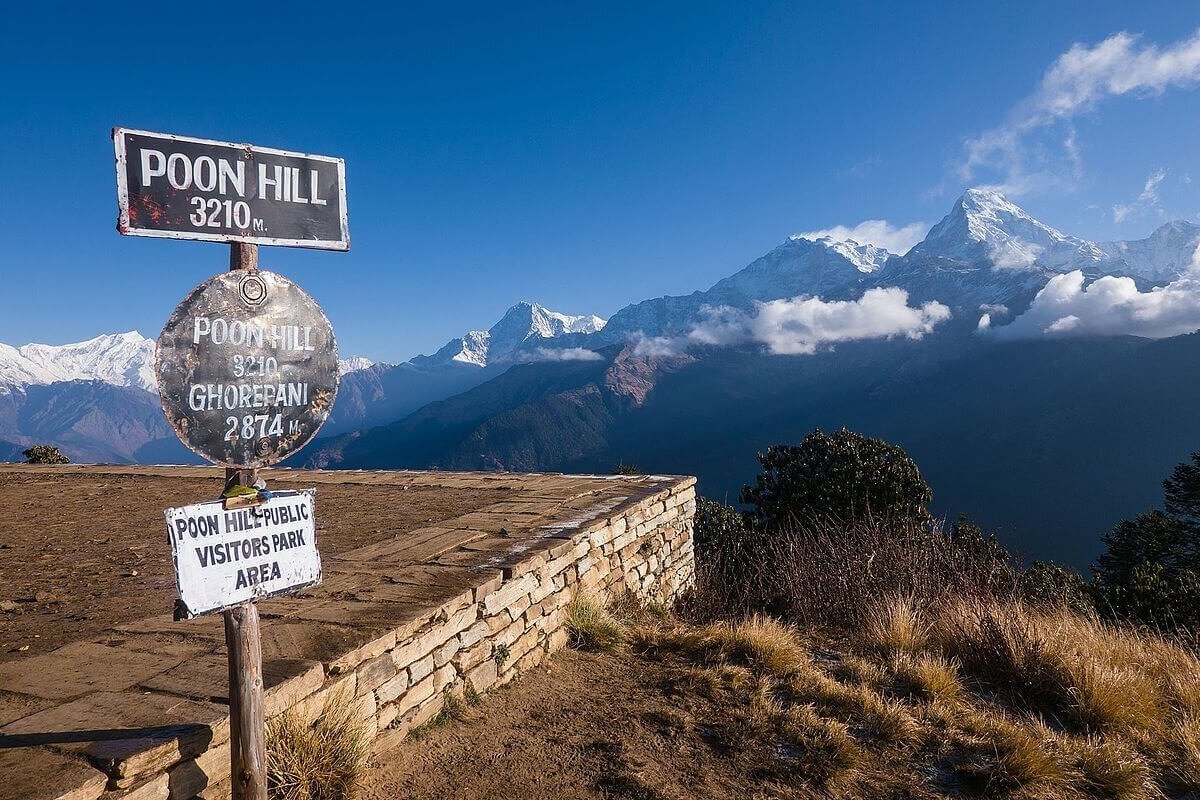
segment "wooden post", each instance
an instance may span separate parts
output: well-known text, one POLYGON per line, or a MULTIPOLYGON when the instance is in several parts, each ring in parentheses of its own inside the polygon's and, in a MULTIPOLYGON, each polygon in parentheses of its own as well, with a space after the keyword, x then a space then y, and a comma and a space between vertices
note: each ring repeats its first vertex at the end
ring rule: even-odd
MULTIPOLYGON (((254 602, 250 601, 224 612, 224 626, 228 655, 232 800, 267 800, 262 659, 258 610, 254 602)), ((230 270, 256 270, 258 263, 257 245, 234 242, 230 246, 230 270)), ((256 470, 226 468, 226 485, 252 486, 257 479, 256 470)))

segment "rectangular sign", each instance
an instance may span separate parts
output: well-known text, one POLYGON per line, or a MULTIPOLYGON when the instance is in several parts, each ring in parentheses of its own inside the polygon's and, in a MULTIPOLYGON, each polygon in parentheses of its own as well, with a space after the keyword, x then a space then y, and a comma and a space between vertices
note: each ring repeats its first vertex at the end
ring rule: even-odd
POLYGON ((345 250, 349 249, 344 163, 343 159, 115 127, 113 131, 119 203, 119 233, 131 235, 345 250))
POLYGON ((315 539, 315 489, 301 491, 277 492, 264 504, 254 507, 225 510, 221 500, 165 510, 168 536, 172 550, 181 605, 180 616, 189 618, 224 609, 246 601, 294 591, 321 583, 321 562, 315 539))

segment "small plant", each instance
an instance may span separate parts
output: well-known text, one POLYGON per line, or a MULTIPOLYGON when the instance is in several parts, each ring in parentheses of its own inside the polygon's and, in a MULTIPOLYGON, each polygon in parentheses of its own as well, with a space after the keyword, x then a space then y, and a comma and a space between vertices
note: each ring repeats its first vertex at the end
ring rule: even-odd
POLYGON ((370 750, 370 742, 364 722, 355 716, 357 705, 344 696, 329 697, 317 719, 311 725, 297 713, 289 711, 269 721, 267 725, 267 772, 268 786, 272 800, 350 800, 356 795, 370 750))
POLYGON ((614 467, 613 475, 630 476, 641 475, 645 473, 635 465, 621 462, 614 467))
POLYGON ((510 646, 505 643, 501 643, 495 646, 493 653, 493 657, 498 669, 502 669, 504 665, 508 660, 510 656, 510 646))
POLYGON ((468 705, 473 703, 471 699, 472 694, 478 702, 478 696, 473 689, 469 690, 471 694, 465 688, 463 695, 457 695, 449 685, 443 691, 441 696, 442 706, 436 715, 427 721, 409 731, 408 736, 415 740, 420 740, 435 730, 452 721, 460 722, 466 719, 468 715, 468 705))
POLYGON ((443 722, 456 721, 463 721, 467 718, 468 703, 467 698, 454 692, 450 686, 443 691, 443 706, 437 717, 443 722))
POLYGON ((69 458, 60 451, 58 447, 47 445, 35 445, 23 451, 23 453, 28 464, 67 464, 71 463, 69 458))
POLYGON ((626 639, 626 630, 605 608, 591 600, 578 596, 569 605, 567 625, 569 636, 569 645, 575 649, 596 652, 614 652, 626 639))

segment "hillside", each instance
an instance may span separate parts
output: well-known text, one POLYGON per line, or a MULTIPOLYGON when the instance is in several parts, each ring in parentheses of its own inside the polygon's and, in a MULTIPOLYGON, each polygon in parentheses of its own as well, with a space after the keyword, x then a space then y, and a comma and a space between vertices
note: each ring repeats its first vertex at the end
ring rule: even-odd
POLYGON ((496 695, 461 703, 409 737, 407 743, 372 766, 364 795, 371 800, 500 797, 519 789, 524 796, 586 800, 650 800, 747 797, 936 800, 961 797, 1142 800, 1192 797, 1200 785, 1193 696, 1196 659, 1182 649, 1061 612, 961 610, 961 628, 947 617, 883 604, 858 635, 839 637, 764 620, 706 625, 672 616, 619 613, 620 621, 575 622, 574 652, 564 653, 496 695), (1029 680, 980 629, 989 614, 1028 662, 1029 680), (1017 625, 1029 624, 1031 640, 1019 639, 1017 625), (1086 678, 1097 667, 1104 678, 1086 678))

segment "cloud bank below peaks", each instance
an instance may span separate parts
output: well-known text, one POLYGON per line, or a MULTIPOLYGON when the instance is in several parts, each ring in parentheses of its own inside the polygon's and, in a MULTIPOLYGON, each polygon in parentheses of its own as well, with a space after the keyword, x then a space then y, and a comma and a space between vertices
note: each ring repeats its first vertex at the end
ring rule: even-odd
POLYGON ((693 345, 730 346, 761 343, 773 354, 788 355, 813 354, 824 344, 901 336, 916 340, 931 332, 940 323, 950 318, 951 310, 935 300, 916 307, 908 305, 908 293, 899 287, 869 289, 856 301, 824 301, 819 298, 804 296, 756 303, 752 312, 727 307, 705 308, 702 317, 686 335, 675 337, 642 337, 635 341, 635 354, 650 357, 676 356, 693 345))
POLYGON ((1103 276, 1086 285, 1083 273, 1078 270, 1053 277, 1037 295, 1028 309, 1007 325, 988 327, 986 314, 979 327, 990 330, 988 334, 1004 340, 1060 336, 1132 335, 1149 338, 1164 338, 1193 332, 1200 328, 1200 275, 1186 275, 1166 285, 1141 292, 1130 277, 1103 276))

